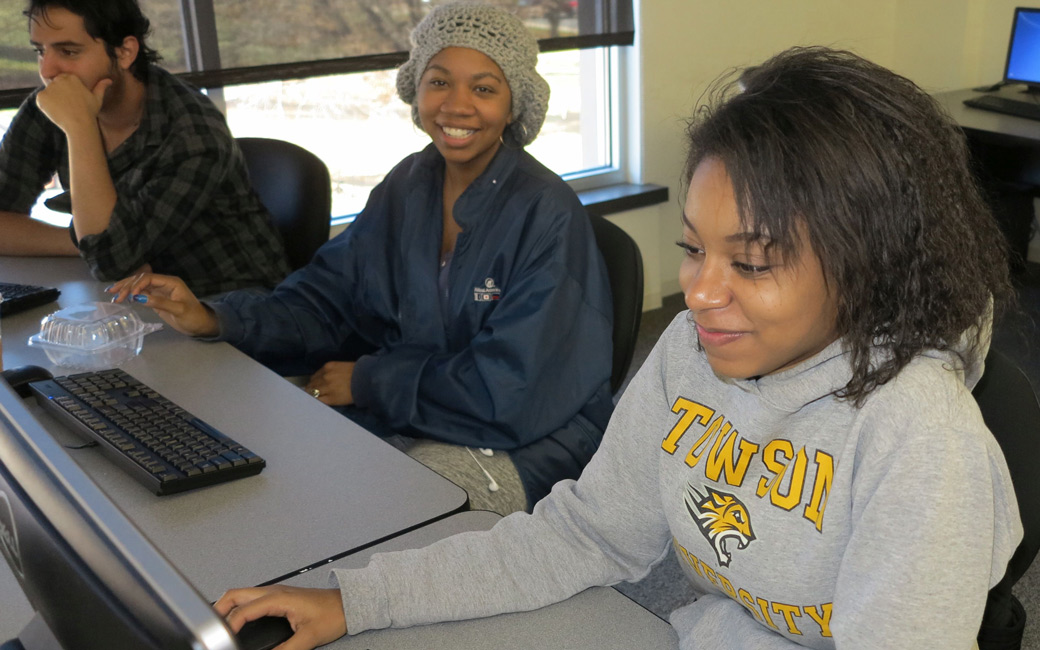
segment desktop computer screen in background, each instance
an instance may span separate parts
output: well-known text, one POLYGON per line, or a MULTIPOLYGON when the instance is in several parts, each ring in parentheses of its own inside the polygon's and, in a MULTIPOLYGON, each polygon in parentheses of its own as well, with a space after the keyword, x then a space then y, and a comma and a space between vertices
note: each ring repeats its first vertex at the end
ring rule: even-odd
POLYGON ((1005 81, 1023 83, 1040 86, 1040 9, 1017 8, 1014 17, 1005 72, 1005 81))
POLYGON ((21 399, 0 379, 0 552, 7 564, 0 562, 0 571, 11 570, 27 598, 57 644, 45 643, 49 647, 83 650, 141 649, 146 650, 237 650, 237 642, 210 606, 90 479, 55 440, 37 423, 21 399))

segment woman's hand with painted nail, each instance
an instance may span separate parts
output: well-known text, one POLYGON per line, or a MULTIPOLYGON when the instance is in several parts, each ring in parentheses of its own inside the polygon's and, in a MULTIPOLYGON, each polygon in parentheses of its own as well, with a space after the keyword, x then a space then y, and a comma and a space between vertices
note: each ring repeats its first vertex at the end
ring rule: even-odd
POLYGON ((121 280, 106 288, 106 292, 114 294, 112 302, 123 302, 127 300, 150 307, 167 323, 176 330, 192 336, 216 336, 219 332, 219 324, 212 309, 200 302, 180 278, 144 272, 121 280))

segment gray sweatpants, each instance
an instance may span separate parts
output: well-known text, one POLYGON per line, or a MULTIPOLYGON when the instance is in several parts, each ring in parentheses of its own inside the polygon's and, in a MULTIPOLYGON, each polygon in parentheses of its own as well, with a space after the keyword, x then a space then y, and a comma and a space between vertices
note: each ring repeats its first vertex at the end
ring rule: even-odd
POLYGON ((392 435, 383 438, 389 443, 407 454, 430 469, 451 481, 465 490, 469 496, 471 509, 493 511, 504 516, 516 511, 528 509, 527 498, 514 463, 506 451, 496 451, 489 457, 474 449, 475 460, 464 446, 423 439, 418 439, 400 435, 392 435), (490 482, 480 466, 488 471, 500 488, 492 493, 488 488, 490 482))
MULTIPOLYGON (((515 465, 506 451, 495 451, 491 457, 485 456, 474 448, 473 453, 499 486, 499 490, 491 492, 488 488, 490 482, 465 447, 426 439, 419 439, 391 433, 380 420, 365 411, 350 406, 333 408, 432 470, 456 484, 467 492, 471 509, 492 511, 504 516, 516 511, 529 510, 529 505, 515 465)), ((285 377, 290 382, 302 388, 307 382, 308 376, 285 377)))

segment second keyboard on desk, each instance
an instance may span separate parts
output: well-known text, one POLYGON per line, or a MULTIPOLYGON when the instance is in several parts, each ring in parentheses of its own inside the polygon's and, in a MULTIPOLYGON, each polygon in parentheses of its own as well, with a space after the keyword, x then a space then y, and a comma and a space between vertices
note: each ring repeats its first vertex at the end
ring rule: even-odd
POLYGON ((965 105, 972 107, 1034 120, 1040 120, 1040 103, 1015 99, 994 95, 982 95, 964 100, 965 105))
POLYGON ((4 282, 0 282, 0 295, 3 299, 0 303, 0 317, 13 315, 25 310, 55 301, 61 293, 57 288, 4 282))
POLYGON ((175 404, 122 370, 115 369, 79 374, 29 384, 41 406, 82 435, 98 443, 103 451, 134 478, 159 495, 174 493, 260 473, 267 463, 260 457, 175 404))

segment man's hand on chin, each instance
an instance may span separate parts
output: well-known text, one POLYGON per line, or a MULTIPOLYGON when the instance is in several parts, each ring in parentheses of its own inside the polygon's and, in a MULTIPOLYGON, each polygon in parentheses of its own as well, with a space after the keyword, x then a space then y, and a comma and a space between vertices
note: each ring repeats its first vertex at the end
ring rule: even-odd
POLYGON ((97 116, 101 109, 105 94, 114 81, 110 79, 103 79, 97 83, 93 89, 88 89, 79 78, 72 74, 64 73, 57 76, 41 91, 37 94, 36 103, 39 109, 57 126, 67 134, 73 129, 88 127, 97 128, 97 116))

